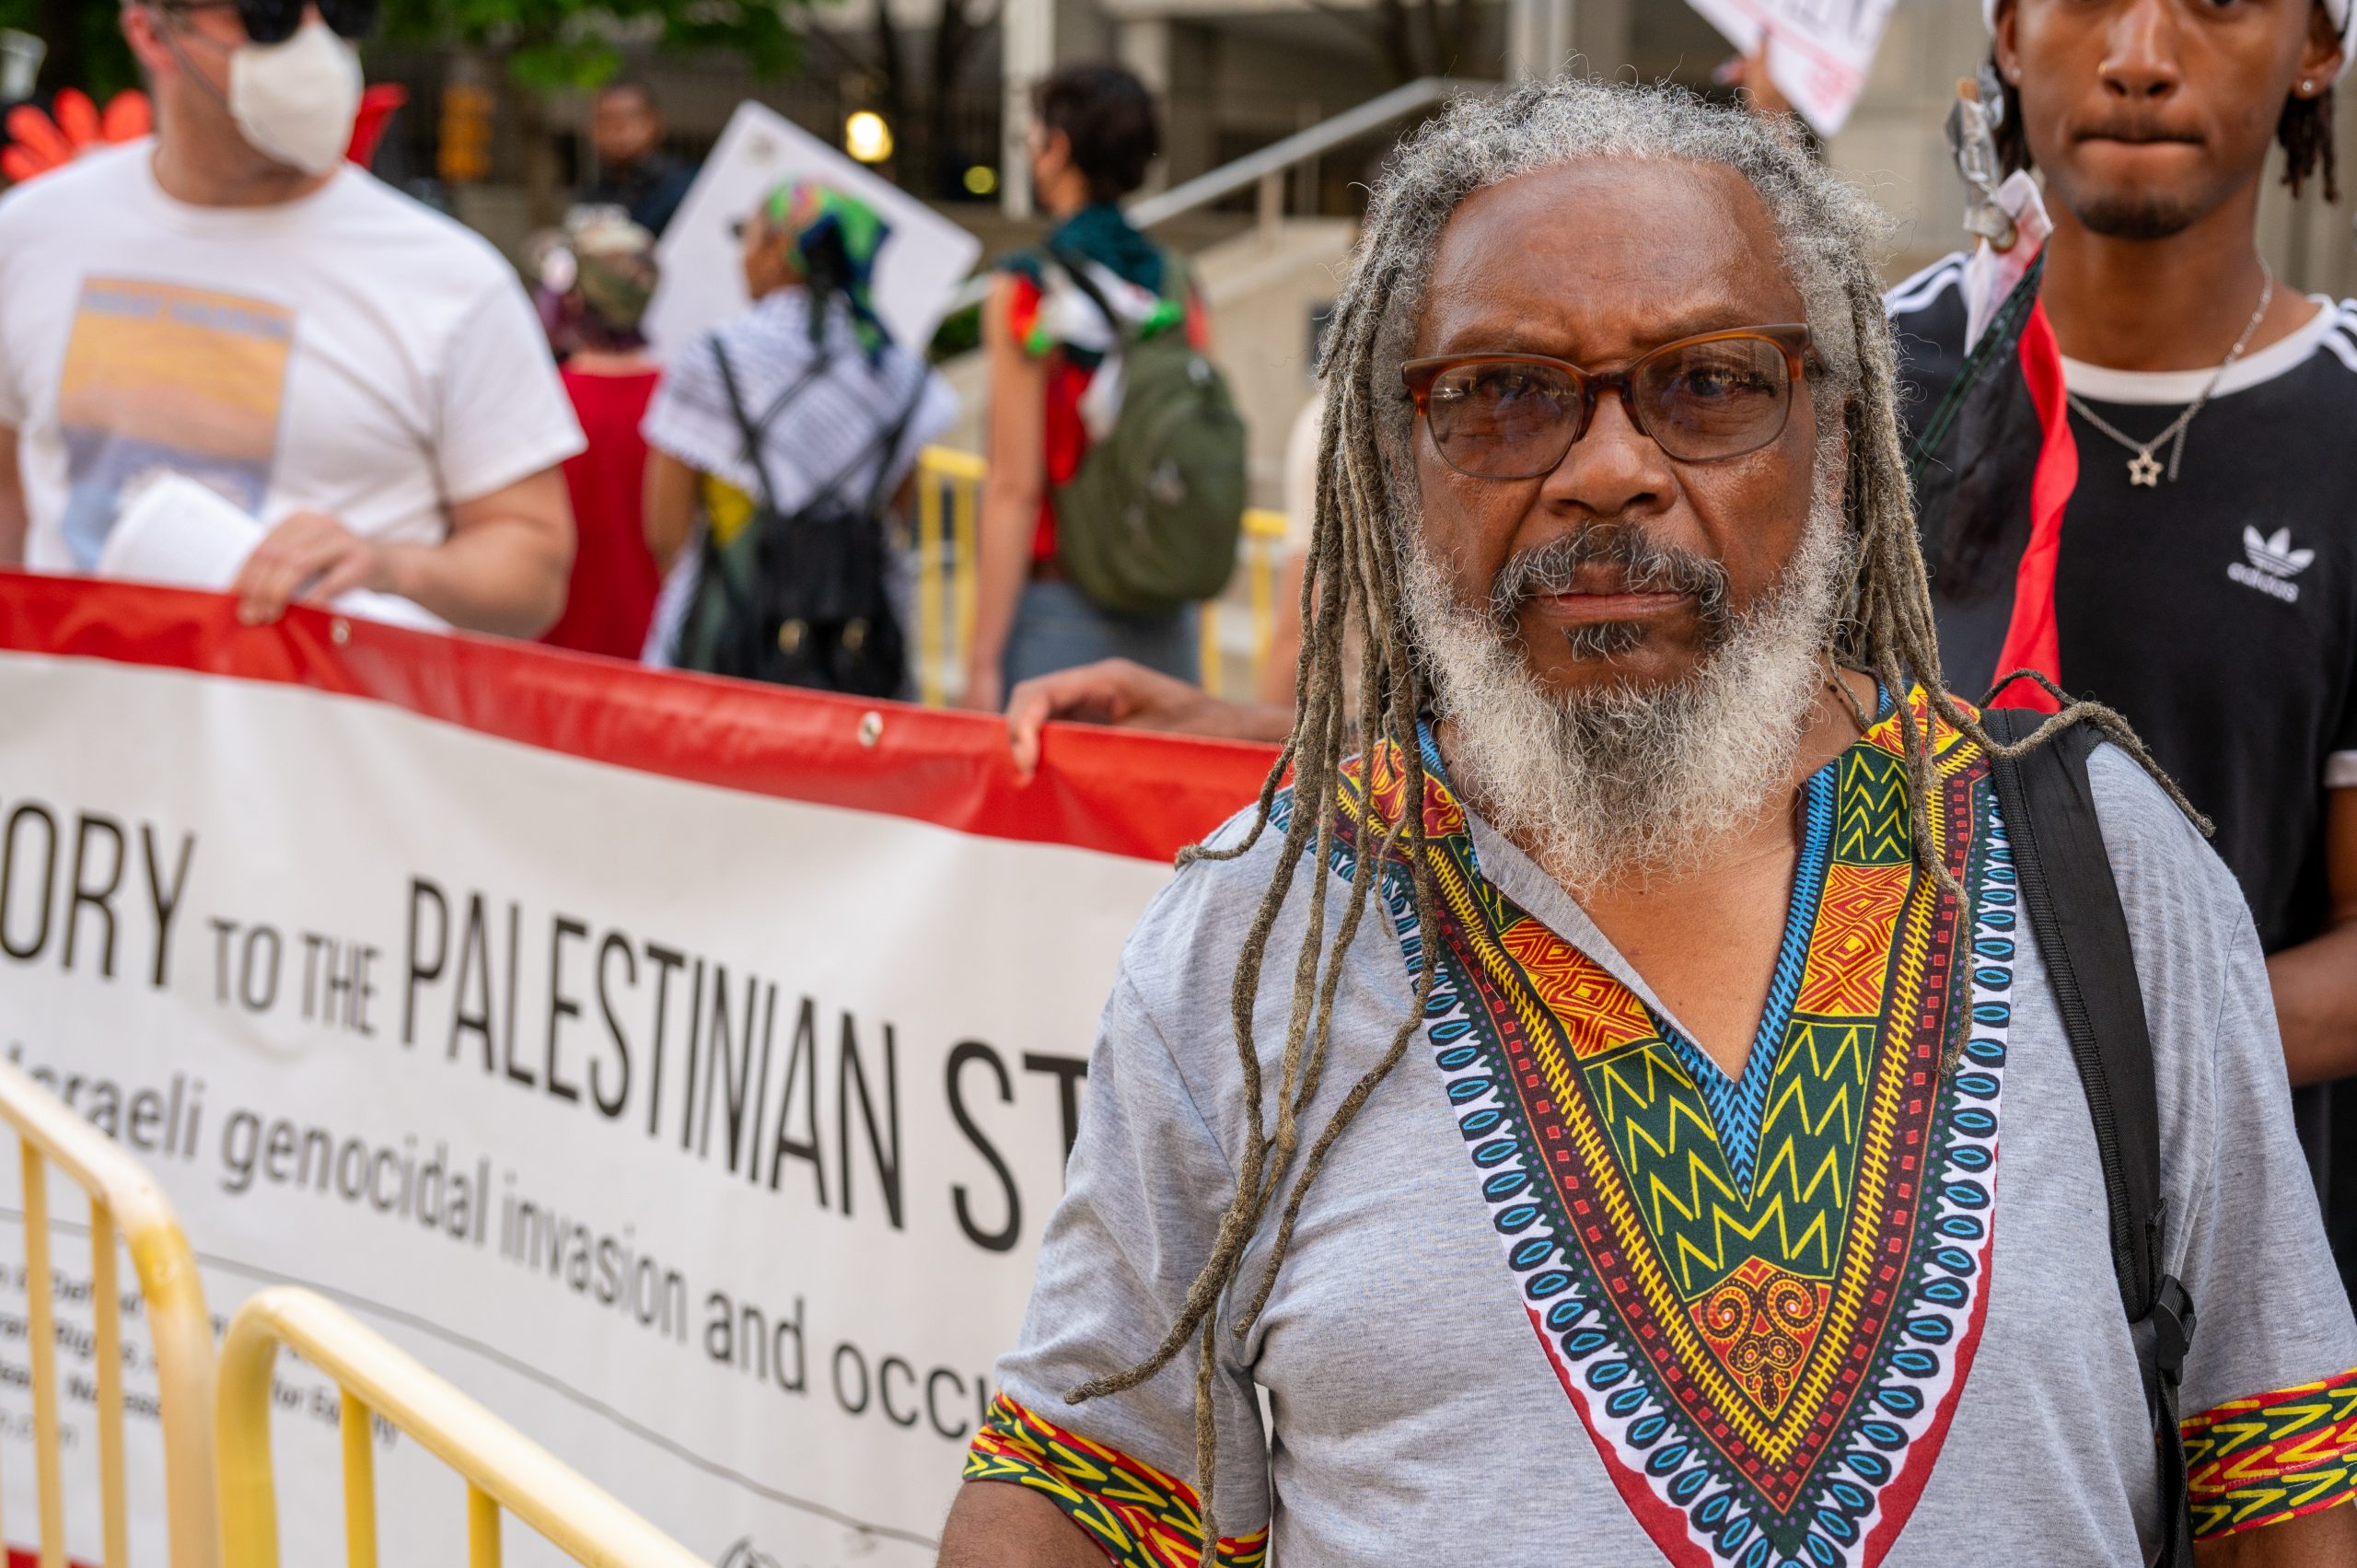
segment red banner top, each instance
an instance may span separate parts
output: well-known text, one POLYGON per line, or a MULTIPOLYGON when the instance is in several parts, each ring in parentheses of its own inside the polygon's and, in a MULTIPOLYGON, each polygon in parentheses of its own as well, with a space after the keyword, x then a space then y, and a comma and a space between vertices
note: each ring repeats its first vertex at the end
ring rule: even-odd
POLYGON ((964 832, 1166 861, 1255 796, 1275 753, 1265 747, 1077 726, 1051 726, 1035 778, 1018 782, 999 719, 665 671, 502 639, 420 633, 302 608, 269 627, 241 626, 226 595, 0 571, 0 650, 104 660, 296 686, 389 704, 475 732, 602 763, 775 797, 919 819, 964 832))

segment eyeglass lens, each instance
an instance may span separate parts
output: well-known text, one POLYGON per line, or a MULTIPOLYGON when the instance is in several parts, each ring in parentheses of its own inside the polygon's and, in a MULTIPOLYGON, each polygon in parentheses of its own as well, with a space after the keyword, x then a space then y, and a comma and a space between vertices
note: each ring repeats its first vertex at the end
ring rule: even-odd
POLYGON ((375 26, 378 0, 237 0, 237 10, 251 41, 266 45, 283 42, 291 38, 301 25, 307 3, 318 3, 322 19, 339 35, 354 41, 366 35, 375 26))
MULTIPOLYGON (((1765 445, 1781 434, 1790 407, 1789 363, 1781 345, 1766 338, 1729 337, 1669 347, 1633 366, 1626 394, 1632 421, 1676 459, 1693 461, 1739 455, 1765 445)), ((1432 382, 1425 412, 1434 440, 1446 460, 1470 477, 1527 479, 1552 470, 1583 431, 1583 391, 1570 370, 1542 364, 1502 360, 1470 362, 1449 367, 1432 382)))

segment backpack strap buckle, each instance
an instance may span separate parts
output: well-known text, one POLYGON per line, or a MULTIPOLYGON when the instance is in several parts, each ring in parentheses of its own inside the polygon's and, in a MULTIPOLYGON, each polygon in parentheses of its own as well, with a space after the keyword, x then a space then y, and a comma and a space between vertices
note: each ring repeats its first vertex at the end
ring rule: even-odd
POLYGON ((2177 1391, 2198 1318, 2189 1294, 2175 1276, 2164 1273, 2156 1285, 2146 1315, 2131 1325, 2148 1408, 2158 1432, 2165 1421, 2174 1425, 2177 1391))
POLYGON ((2176 1276, 2164 1274, 2156 1290, 2154 1304, 2142 1325, 2152 1336, 2152 1354, 2157 1376, 2173 1389, 2180 1383, 2185 1360, 2196 1327, 2197 1314, 2189 1295, 2176 1276))
POLYGON ((2162 1568, 2190 1568, 2192 1542, 2189 1480, 2180 1424, 2179 1389, 2185 1359, 2196 1327, 2196 1311, 2189 1292, 2175 1276, 2164 1273, 2158 1281, 2148 1313, 2131 1326, 2154 1430, 2163 1516, 2162 1568))

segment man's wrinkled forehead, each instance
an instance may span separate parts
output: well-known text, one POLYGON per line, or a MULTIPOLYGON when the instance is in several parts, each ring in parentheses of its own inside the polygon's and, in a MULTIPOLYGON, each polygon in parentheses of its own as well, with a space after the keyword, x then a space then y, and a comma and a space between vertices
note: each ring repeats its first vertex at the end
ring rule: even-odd
POLYGON ((1444 227, 1420 305, 1413 353, 1426 354, 1484 351, 1541 353, 1603 366, 1676 338, 1725 328, 1803 320, 1805 304, 1789 273, 1774 223, 1759 194, 1739 172, 1724 166, 1678 160, 1601 158, 1560 164, 1487 186, 1461 203, 1444 227))

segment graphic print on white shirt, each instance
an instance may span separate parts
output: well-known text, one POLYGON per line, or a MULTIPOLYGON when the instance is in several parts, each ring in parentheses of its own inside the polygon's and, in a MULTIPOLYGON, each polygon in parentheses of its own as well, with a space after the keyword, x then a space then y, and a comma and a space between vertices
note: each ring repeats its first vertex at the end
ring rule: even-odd
POLYGON ((2298 602, 2299 589, 2293 580, 2316 560, 2313 549, 2295 549, 2291 545, 2289 527, 2278 528, 2271 536, 2262 536, 2255 526, 2246 525, 2243 530, 2243 547, 2248 563, 2229 563, 2226 574, 2231 579, 2290 604, 2298 602))
POLYGON ((250 514, 261 511, 275 459, 296 317, 287 308, 235 295, 137 279, 90 277, 82 285, 60 377, 58 416, 66 456, 67 494, 62 525, 66 546, 80 571, 93 570, 129 492, 157 474, 176 473, 203 483, 250 514))
POLYGON ((447 536, 451 510, 559 464, 584 443, 537 317, 509 262, 486 240, 348 165, 309 196, 261 207, 207 207, 175 201, 156 182, 151 143, 100 151, 0 195, 0 428, 14 432, 28 520, 23 562, 33 572, 104 572, 102 547, 144 475, 170 470, 198 482, 268 528, 298 510, 326 513, 363 538, 434 546, 447 536))

